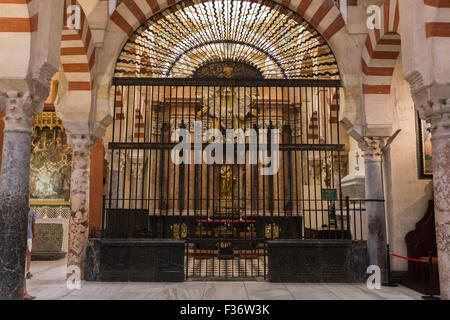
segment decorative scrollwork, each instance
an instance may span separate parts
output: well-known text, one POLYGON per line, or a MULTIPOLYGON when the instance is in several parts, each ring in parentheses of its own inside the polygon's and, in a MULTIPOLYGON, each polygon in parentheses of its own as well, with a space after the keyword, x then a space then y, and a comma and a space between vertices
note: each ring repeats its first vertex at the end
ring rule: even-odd
POLYGON ((238 79, 263 79, 261 72, 256 68, 248 64, 244 63, 229 61, 224 61, 222 62, 215 62, 209 63, 197 69, 194 74, 193 78, 215 78, 238 79))

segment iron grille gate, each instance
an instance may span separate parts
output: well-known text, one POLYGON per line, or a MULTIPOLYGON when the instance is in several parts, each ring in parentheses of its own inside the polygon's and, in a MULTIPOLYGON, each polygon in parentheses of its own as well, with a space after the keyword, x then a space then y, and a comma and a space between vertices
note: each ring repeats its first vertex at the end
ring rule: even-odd
MULTIPOLYGON (((177 238, 186 240, 185 279, 264 279, 268 271, 266 241, 272 239, 340 238, 348 237, 336 214, 340 204, 341 153, 345 147, 340 142, 338 114, 340 80, 255 80, 251 81, 222 79, 215 80, 197 79, 118 79, 114 80, 115 108, 111 142, 108 147, 111 151, 109 185, 109 196, 105 203, 102 235, 108 238, 177 238), (193 143, 196 130, 200 128, 204 134, 209 129, 216 129, 225 134, 227 129, 241 129, 245 133, 255 131, 259 148, 267 148, 266 156, 278 158, 278 171, 272 175, 262 175, 261 170, 269 166, 260 162, 262 153, 258 153, 257 164, 251 161, 251 134, 238 141, 237 135, 231 138, 231 161, 227 162, 225 140, 197 136, 200 148, 190 145, 191 163, 175 164, 172 158, 174 147, 183 139, 176 129, 184 129, 191 133, 193 143), (223 149, 224 163, 207 164, 205 160, 195 161, 215 143, 223 149), (278 138, 279 154, 273 148, 278 138)), ((220 156, 220 149, 216 149, 211 155, 220 156)))

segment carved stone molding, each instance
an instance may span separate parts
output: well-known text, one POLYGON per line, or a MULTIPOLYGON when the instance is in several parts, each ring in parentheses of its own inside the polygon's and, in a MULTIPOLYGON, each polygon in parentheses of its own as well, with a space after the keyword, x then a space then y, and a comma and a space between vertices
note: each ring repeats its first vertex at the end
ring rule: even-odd
POLYGON ((424 89, 425 85, 425 81, 422 74, 418 71, 414 71, 409 74, 405 76, 405 80, 410 84, 411 91, 413 94, 419 92, 424 89))
POLYGON ((363 137, 359 142, 359 148, 362 150, 363 154, 362 156, 367 160, 377 161, 381 161, 381 159, 383 152, 383 148, 385 144, 385 142, 384 138, 378 137, 363 137))
POLYGON ((45 102, 50 92, 51 84, 51 80, 57 69, 49 63, 45 61, 40 67, 37 71, 29 77, 28 83, 34 107, 37 115, 42 112, 45 102))

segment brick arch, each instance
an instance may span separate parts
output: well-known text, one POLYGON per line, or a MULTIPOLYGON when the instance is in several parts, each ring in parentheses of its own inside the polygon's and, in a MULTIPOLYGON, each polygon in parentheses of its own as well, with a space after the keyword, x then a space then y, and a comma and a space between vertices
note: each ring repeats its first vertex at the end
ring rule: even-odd
MULTIPOLYGON (((369 30, 362 53, 362 71, 364 76, 363 85, 364 107, 366 111, 366 120, 377 111, 379 113, 384 111, 388 114, 388 110, 391 88, 392 77, 397 59, 401 50, 401 40, 398 31, 400 18, 399 11, 399 0, 386 0, 381 7, 381 28, 377 29, 369 30)), ((374 125, 389 125, 389 123, 371 123, 374 125)))
POLYGON ((93 86, 93 78, 91 73, 95 63, 95 46, 93 42, 92 36, 88 22, 82 7, 78 4, 77 0, 65 0, 64 13, 64 19, 61 42, 61 65, 68 82, 68 91, 91 91, 93 86), (66 26, 67 16, 67 8, 72 5, 79 5, 81 13, 79 30, 70 29, 66 26))

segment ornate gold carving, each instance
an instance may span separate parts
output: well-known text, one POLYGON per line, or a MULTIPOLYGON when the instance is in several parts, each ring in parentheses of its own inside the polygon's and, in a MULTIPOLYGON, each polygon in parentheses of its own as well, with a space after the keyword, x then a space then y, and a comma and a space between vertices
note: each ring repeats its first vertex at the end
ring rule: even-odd
POLYGON ((229 248, 233 245, 232 244, 231 242, 219 242, 218 241, 217 246, 222 249, 229 248))
POLYGON ((220 196, 221 198, 230 199, 232 198, 233 181, 234 181, 232 173, 232 169, 230 165, 226 165, 221 167, 220 172, 221 181, 220 196))
POLYGON ((278 239, 279 237, 280 229, 278 224, 274 223, 272 224, 267 224, 265 227, 265 236, 267 239, 272 238, 272 233, 273 235, 273 239, 278 239))
POLYGON ((34 117, 35 122, 33 126, 33 131, 37 128, 42 129, 47 126, 51 131, 55 128, 59 128, 63 130, 64 130, 63 124, 61 120, 57 117, 55 112, 43 112, 43 113, 34 117))
POLYGON ((180 232, 180 224, 176 223, 170 226, 170 231, 171 229, 173 238, 181 238, 183 239, 187 237, 187 233, 188 229, 187 230, 187 225, 184 223, 181 224, 181 235, 180 232))
POLYGON ((66 135, 62 123, 58 118, 54 112, 45 112, 42 114, 34 117, 35 122, 33 126, 33 130, 31 142, 32 150, 30 161, 30 203, 35 206, 44 205, 48 206, 53 205, 59 205, 66 206, 70 205, 70 191, 72 164, 72 154, 70 146, 68 145, 66 135))
POLYGON ((263 77, 261 73, 257 68, 246 63, 237 62, 229 61, 221 61, 219 62, 214 62, 206 64, 198 68, 194 73, 194 78, 214 78, 237 79, 262 79, 263 77))

